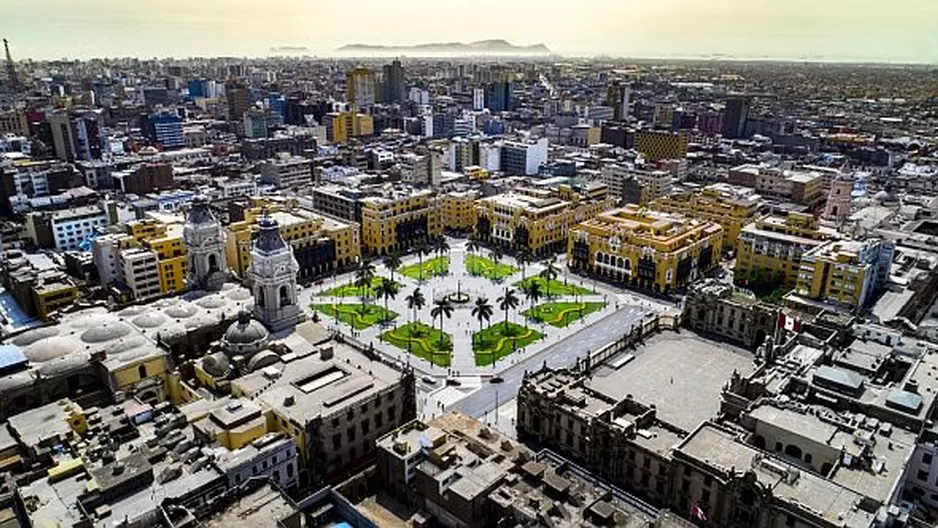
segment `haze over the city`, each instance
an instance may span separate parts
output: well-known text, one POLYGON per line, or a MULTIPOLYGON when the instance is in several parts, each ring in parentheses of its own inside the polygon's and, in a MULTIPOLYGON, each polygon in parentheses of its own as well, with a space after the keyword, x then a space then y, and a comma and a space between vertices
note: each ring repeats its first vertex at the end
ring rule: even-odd
POLYGON ((337 0, 166 0, 156 3, 103 0, 6 0, 0 3, 0 20, 17 58, 86 58, 108 56, 164 57, 171 56, 264 56, 275 46, 307 47, 310 54, 325 55, 348 43, 398 45, 490 39, 504 39, 519 45, 543 43, 556 53, 571 55, 603 54, 636 57, 708 57, 755 58, 938 63, 938 3, 933 0, 828 0, 821 2, 806 0, 579 0, 575 3, 564 0, 475 0, 398 1, 364 0, 351 4, 337 0))

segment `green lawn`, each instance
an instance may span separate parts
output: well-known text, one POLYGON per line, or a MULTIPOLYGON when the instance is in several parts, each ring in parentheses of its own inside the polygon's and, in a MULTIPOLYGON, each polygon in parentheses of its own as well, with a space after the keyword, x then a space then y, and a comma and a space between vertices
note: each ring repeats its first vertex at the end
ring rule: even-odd
MULTIPOLYGON (((552 297, 557 296, 568 296, 580 294, 580 295, 593 294, 591 290, 584 288, 572 283, 566 284, 561 280, 553 279, 549 283, 549 292, 552 297)), ((539 276, 532 276, 516 283, 515 285, 522 290, 525 290, 529 284, 535 282, 539 283, 542 294, 546 295, 548 292, 548 282, 543 278, 539 276)))
POLYGON ((543 323, 549 324, 556 327, 565 327, 588 314, 601 310, 606 304, 599 302, 592 302, 588 303, 584 302, 577 303, 573 302, 557 302, 553 303, 547 303, 539 305, 522 313, 522 315, 543 323))
POLYGON ((486 366, 543 337, 544 335, 533 329, 529 329, 514 323, 502 321, 494 324, 481 331, 473 333, 473 347, 477 366, 486 366))
POLYGON ((517 272, 518 268, 502 263, 497 263, 487 258, 476 255, 470 254, 465 256, 465 263, 467 271, 474 276, 483 276, 493 280, 500 280, 517 272))
POLYGON ((445 275, 448 270, 450 261, 448 256, 443 256, 424 261, 422 264, 418 263, 406 266, 399 269, 398 273, 416 280, 421 280, 437 276, 445 275))
POLYGON ((414 322, 385 332, 380 336, 382 340, 404 350, 408 350, 411 354, 427 360, 438 366, 449 367, 451 360, 452 340, 449 334, 441 334, 440 331, 420 322, 414 322))
POLYGON ((361 330, 382 322, 392 320, 399 315, 391 310, 385 310, 382 306, 371 304, 367 305, 359 304, 314 304, 312 308, 329 316, 335 318, 341 322, 350 325, 357 330, 361 330))
POLYGON ((361 288, 355 285, 354 281, 318 293, 317 296, 340 297, 362 297, 363 290, 367 290, 367 295, 373 298, 377 287, 385 280, 390 280, 383 277, 374 277, 371 282, 370 288, 361 288))

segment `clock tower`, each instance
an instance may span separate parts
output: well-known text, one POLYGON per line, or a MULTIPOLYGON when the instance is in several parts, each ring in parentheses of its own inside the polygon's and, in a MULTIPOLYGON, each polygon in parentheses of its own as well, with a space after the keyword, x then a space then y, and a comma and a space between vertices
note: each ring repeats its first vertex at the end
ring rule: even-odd
POLYGON ((280 235, 278 222, 266 215, 258 221, 258 233, 253 246, 250 274, 254 299, 254 317, 274 332, 293 326, 305 319, 305 315, 299 307, 297 299, 297 275, 299 266, 291 248, 280 235))
POLYGON ((184 229, 184 239, 188 252, 188 267, 187 282, 190 289, 217 290, 221 288, 225 281, 228 271, 225 246, 225 232, 221 225, 211 212, 207 199, 200 195, 194 198, 188 212, 184 229))

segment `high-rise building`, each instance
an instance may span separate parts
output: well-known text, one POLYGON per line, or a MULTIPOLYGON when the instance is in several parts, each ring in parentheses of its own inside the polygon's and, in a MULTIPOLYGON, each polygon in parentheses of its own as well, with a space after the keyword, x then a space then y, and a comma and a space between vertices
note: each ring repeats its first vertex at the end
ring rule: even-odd
POLYGON ((367 108, 374 105, 376 100, 376 76, 374 70, 363 67, 358 67, 347 73, 347 101, 358 108, 367 108))
POLYGON ((248 109, 250 105, 250 98, 248 89, 242 86, 234 85, 229 85, 226 89, 226 95, 228 107, 228 117, 232 120, 237 120, 241 118, 248 109))
POLYGON ((750 98, 743 96, 735 96, 728 99, 724 113, 723 126, 723 137, 731 139, 737 139, 745 136, 746 126, 750 110, 750 98))
POLYGON ((387 64, 383 68, 382 101, 389 103, 397 103, 406 101, 407 95, 405 92, 405 77, 406 73, 400 61, 395 59, 391 64, 387 64))
POLYGON ((867 306, 886 285, 896 246, 893 242, 876 239, 859 240, 829 241, 808 251, 802 256, 796 293, 812 300, 839 304, 854 309, 861 309, 867 306))
POLYGON ((493 112, 510 111, 514 110, 515 106, 514 95, 514 89, 513 84, 509 81, 501 81, 499 82, 494 82, 488 85, 486 93, 486 107, 493 112))
POLYGON ((56 157, 69 161, 100 159, 107 143, 107 135, 104 129, 104 117, 100 110, 81 109, 70 111, 62 110, 49 115, 48 120, 51 130, 53 146, 56 157))
POLYGON ((616 121, 622 121, 627 119, 629 114, 630 96, 630 86, 616 81, 608 87, 605 105, 611 107, 613 111, 612 119, 616 121))
POLYGON ((145 135, 151 142, 161 144, 164 150, 186 147, 186 142, 183 131, 182 118, 177 114, 168 110, 164 110, 147 116, 142 119, 142 123, 145 135))
POLYGON ((853 176, 839 176, 831 182, 830 189, 823 217, 828 220, 839 222, 843 220, 849 216, 852 210, 852 193, 855 182, 853 176))
POLYGON ((535 141, 507 141, 502 145, 500 158, 501 170, 509 175, 537 175, 540 165, 547 162, 548 141, 545 137, 535 141))
POLYGON ((682 159, 686 158, 689 141, 689 135, 685 132, 674 133, 665 131, 649 130, 641 130, 636 135, 636 148, 648 161, 657 161, 667 159, 682 159))

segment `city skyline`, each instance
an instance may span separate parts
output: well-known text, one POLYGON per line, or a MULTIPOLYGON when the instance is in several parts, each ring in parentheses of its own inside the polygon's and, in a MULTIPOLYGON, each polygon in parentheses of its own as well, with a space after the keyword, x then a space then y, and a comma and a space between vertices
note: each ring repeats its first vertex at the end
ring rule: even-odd
POLYGON ((389 4, 368 0, 359 3, 353 11, 337 0, 323 0, 314 4, 293 0, 273 0, 264 3, 247 0, 208 0, 198 3, 168 0, 159 6, 121 4, 113 0, 86 0, 78 11, 65 0, 15 0, 0 7, 0 17, 7 22, 5 32, 15 59, 39 59, 111 57, 265 56, 279 46, 308 48, 310 55, 329 56, 340 46, 353 43, 380 45, 411 45, 420 43, 504 39, 519 45, 544 43, 557 55, 602 55, 643 58, 708 58, 930 63, 938 62, 938 39, 929 22, 938 19, 938 4, 924 0, 906 0, 885 4, 881 2, 834 0, 820 4, 799 0, 782 5, 772 1, 715 0, 703 3, 686 0, 655 2, 583 0, 572 10, 569 3, 551 0, 541 2, 480 0, 468 7, 457 0, 441 0, 429 5, 414 0, 389 4), (465 17, 453 18, 460 10, 467 11, 465 17))

